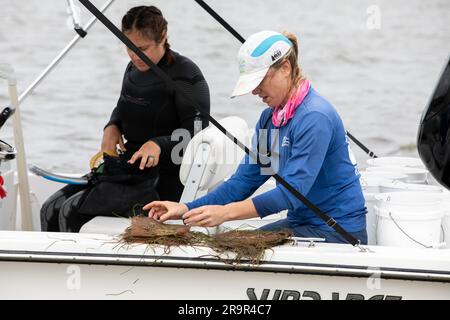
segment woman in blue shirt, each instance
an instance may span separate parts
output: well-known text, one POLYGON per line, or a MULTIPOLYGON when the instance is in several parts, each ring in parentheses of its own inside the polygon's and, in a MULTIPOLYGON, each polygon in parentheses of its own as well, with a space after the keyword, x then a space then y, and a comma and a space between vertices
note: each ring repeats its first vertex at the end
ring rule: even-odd
MULTIPOLYGON (((365 216, 366 212, 365 203, 356 166, 350 159, 349 147, 342 121, 333 106, 313 89, 308 79, 304 77, 298 63, 298 53, 297 38, 291 34, 282 34, 271 31, 263 31, 253 35, 242 45, 238 56, 239 60, 240 76, 232 97, 243 95, 251 92, 259 97, 269 106, 262 114, 256 126, 256 138, 261 135, 260 129, 266 129, 270 139, 271 133, 276 132, 274 139, 278 142, 278 152, 272 152, 271 160, 272 164, 277 163, 277 173, 315 205, 332 218, 363 244, 367 243, 366 225, 365 216)), ((220 225, 226 221, 262 217, 288 209, 287 218, 263 227, 264 230, 276 230, 288 228, 298 237, 323 237, 329 242, 345 242, 345 240, 284 187, 278 184, 274 189, 250 199, 248 199, 260 186, 270 178, 259 165, 254 163, 246 156, 232 177, 206 196, 186 204, 164 201, 154 201, 143 208, 149 211, 149 216, 163 221, 182 218, 187 225, 209 227, 220 225)))

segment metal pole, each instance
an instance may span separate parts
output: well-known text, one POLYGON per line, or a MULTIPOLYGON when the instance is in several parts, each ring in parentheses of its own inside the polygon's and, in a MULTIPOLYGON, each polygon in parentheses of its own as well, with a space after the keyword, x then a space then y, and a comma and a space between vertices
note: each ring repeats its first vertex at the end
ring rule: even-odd
POLYGON ((17 154, 17 169, 19 184, 20 203, 21 207, 22 227, 23 231, 33 231, 32 218, 32 213, 30 193, 26 160, 22 126, 18 98, 17 89, 15 84, 9 84, 9 92, 11 101, 11 105, 15 108, 15 112, 13 116, 14 137, 17 154))
MULTIPOLYGON (((14 124, 14 137, 17 153, 17 171, 18 175, 22 223, 22 230, 27 231, 33 231, 32 220, 32 216, 30 196, 26 162, 22 128, 17 89, 17 83, 14 68, 8 64, 0 64, 0 78, 6 79, 8 82, 9 93, 11 102, 12 110, 14 110, 13 120, 14 124)), ((16 212, 13 213, 15 219, 16 212)))
MULTIPOLYGON (((80 35, 76 35, 73 39, 58 55, 47 67, 36 79, 19 97, 19 103, 22 103, 25 98, 37 87, 40 83, 52 70, 62 59, 72 48, 81 38, 80 35)), ((98 19, 94 16, 88 23, 85 28, 86 31, 90 29, 90 28, 98 19)), ((114 0, 108 0, 103 6, 100 10, 103 12, 111 5, 114 0)))

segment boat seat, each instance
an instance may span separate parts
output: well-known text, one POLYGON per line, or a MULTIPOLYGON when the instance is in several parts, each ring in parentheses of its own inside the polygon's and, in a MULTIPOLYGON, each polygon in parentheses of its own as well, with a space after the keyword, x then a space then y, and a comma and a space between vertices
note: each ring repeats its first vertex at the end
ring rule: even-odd
MULTIPOLYGON (((185 187, 181 197, 180 202, 190 202, 203 195, 208 191, 213 189, 234 173, 244 156, 245 152, 214 126, 210 126, 196 134, 187 146, 182 162, 180 170, 180 180, 185 187)), ((248 146, 251 136, 247 123, 239 117, 231 116, 220 120, 219 123, 229 131, 232 135, 248 146)))

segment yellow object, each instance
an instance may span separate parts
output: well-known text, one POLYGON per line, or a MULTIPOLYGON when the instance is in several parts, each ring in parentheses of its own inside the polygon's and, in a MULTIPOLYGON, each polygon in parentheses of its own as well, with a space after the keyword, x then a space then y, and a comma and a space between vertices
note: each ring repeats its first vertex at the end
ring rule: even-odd
POLYGON ((98 151, 90 160, 90 168, 91 170, 98 167, 99 165, 103 163, 103 154, 105 153, 111 156, 118 156, 117 152, 111 151, 98 151))

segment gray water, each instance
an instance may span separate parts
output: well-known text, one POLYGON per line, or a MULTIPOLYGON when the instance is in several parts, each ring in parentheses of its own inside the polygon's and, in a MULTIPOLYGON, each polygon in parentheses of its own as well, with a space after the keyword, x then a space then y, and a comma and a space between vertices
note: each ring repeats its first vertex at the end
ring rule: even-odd
MULTIPOLYGON (((433 90, 442 68, 450 53, 450 0, 377 0, 285 0, 281 1, 243 0, 209 0, 208 3, 245 37, 262 29, 289 30, 300 37, 300 64, 316 89, 334 104, 343 119, 347 129, 379 155, 417 155, 415 143, 420 116, 433 90), (370 23, 375 16, 368 8, 375 4, 380 11, 380 29, 370 23)), ((89 33, 21 106, 27 159, 28 163, 59 171, 87 171, 90 157, 98 151, 103 129, 118 98, 123 72, 128 60, 124 46, 98 22, 89 33)), ((230 95, 238 75, 236 57, 240 43, 225 30, 193 1, 183 0, 128 1, 117 0, 105 14, 117 25, 128 8, 138 4, 153 4, 161 8, 169 23, 169 37, 173 49, 189 57, 199 65, 210 85, 212 102, 211 108, 213 116, 220 118, 230 115, 240 115, 251 125, 255 123, 264 105, 252 96, 229 100, 230 95)), ((23 92, 75 35, 67 25, 66 0, 19 1, 15 0, 0 0, 0 62, 9 62, 16 68, 19 92, 23 92)), ((0 81, 0 107, 9 104, 6 81, 0 81)), ((0 131, 0 138, 13 144, 11 121, 0 131)), ((354 150, 361 166, 365 166, 366 155, 355 146, 354 150)), ((91 18, 90 14, 82 9, 82 20, 84 24, 91 18)), ((101 6, 104 0, 95 0, 94 4, 101 6)))

